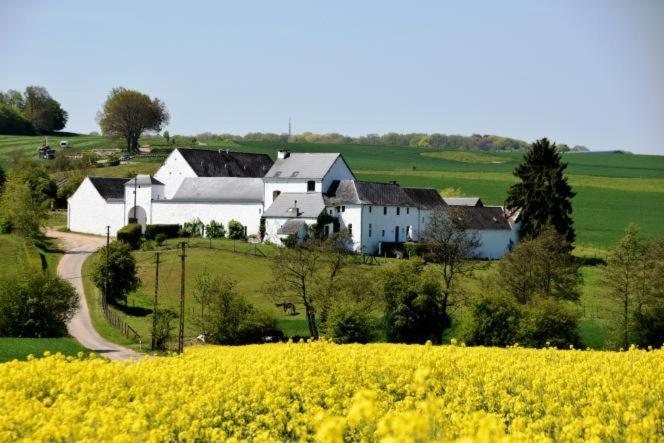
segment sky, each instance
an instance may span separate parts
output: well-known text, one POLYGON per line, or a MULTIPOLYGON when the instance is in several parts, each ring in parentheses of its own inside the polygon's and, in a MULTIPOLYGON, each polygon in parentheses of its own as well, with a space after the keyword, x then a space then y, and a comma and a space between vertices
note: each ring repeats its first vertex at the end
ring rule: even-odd
POLYGON ((120 85, 164 100, 171 115, 170 134, 287 132, 289 116, 295 132, 336 132, 355 136, 369 133, 414 132, 457 134, 496 134, 530 141, 543 136, 571 146, 581 144, 597 150, 624 149, 635 152, 664 154, 664 0, 579 0, 340 1, 115 1, 111 2, 0 0, 0 90, 23 89, 29 85, 44 85, 69 114, 68 131, 86 133, 99 130, 95 117, 111 89, 120 85))

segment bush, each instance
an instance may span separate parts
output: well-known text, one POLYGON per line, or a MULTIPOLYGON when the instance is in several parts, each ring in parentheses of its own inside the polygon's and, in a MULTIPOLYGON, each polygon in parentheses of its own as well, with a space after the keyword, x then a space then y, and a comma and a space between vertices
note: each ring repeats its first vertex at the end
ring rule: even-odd
MULTIPOLYGON (((127 294, 139 288, 140 280, 137 276, 136 263, 130 248, 125 242, 115 241, 109 245, 108 294, 108 303, 118 303, 123 300, 126 305, 127 294)), ((106 256, 107 250, 105 246, 99 250, 92 272, 92 279, 96 287, 103 293, 105 284, 106 274, 106 256)))
POLYGON ((337 343, 368 343, 374 338, 374 326, 373 321, 366 311, 360 308, 341 304, 332 307, 326 322, 325 327, 326 334, 337 343))
POLYGON ((296 247, 299 241, 299 239, 298 234, 290 234, 283 238, 282 241, 283 245, 288 248, 292 248, 296 247))
POLYGON ((174 327, 170 322, 177 317, 176 313, 170 309, 159 309, 153 314, 156 315, 154 336, 152 338, 152 350, 166 351, 167 345, 171 338, 171 334, 174 327))
POLYGON ((230 220, 228 224, 228 237, 231 239, 245 239, 245 229, 243 225, 239 221, 235 220, 230 220))
POLYGON ((157 234, 161 234, 165 235, 165 238, 177 238, 182 225, 177 224, 154 224, 152 225, 147 225, 145 229, 144 237, 149 240, 156 239, 157 234))
POLYGON ((162 233, 158 233, 155 237, 155 241, 158 246, 162 246, 167 238, 168 238, 166 234, 162 233))
POLYGON ((664 345, 664 304, 651 307, 645 307, 642 312, 636 311, 634 315, 634 329, 633 333, 635 337, 635 344, 644 347, 650 346, 657 347, 664 345))
POLYGON ((183 224, 184 237, 202 237, 205 227, 204 223, 199 219, 197 218, 183 224))
POLYGON ((471 345, 496 346, 508 346, 519 342, 519 322, 521 318, 521 312, 515 302, 507 297, 493 296, 483 296, 471 305, 469 316, 463 326, 462 337, 465 342, 471 345))
POLYGON ((209 224, 205 228, 206 236, 210 238, 224 238, 226 233, 223 224, 220 222, 216 222, 215 220, 211 220, 209 224))
POLYGON ((127 244, 133 249, 137 249, 140 247, 141 239, 141 225, 137 224, 129 224, 117 231, 117 240, 123 242, 127 244))
POLYGON ((5 218, 1 218, 0 221, 0 234, 7 234, 12 232, 12 225, 11 221, 5 218))
POLYGON ((58 277, 39 272, 26 272, 18 276, 14 275, 0 278, 0 336, 27 337, 52 337, 63 336, 67 334, 66 324, 74 314, 78 306, 78 295, 73 287, 69 282, 58 277))
POLYGON ((563 348, 572 345, 577 347, 581 345, 578 329, 578 322, 580 314, 566 305, 554 299, 543 297, 525 307, 519 333, 521 344, 533 347, 543 347, 548 345, 563 348))

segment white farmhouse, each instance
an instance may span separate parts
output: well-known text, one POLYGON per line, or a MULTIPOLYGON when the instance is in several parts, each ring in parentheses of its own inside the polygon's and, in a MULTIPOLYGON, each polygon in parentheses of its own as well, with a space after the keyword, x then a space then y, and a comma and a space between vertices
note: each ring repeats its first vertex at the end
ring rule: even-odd
MULTIPOLYGON (((212 219, 227 226, 231 219, 241 222, 247 235, 259 235, 262 217, 265 223, 265 235, 262 240, 280 244, 285 237, 294 234, 303 239, 307 234, 309 225, 317 223, 321 214, 326 213, 337 222, 323 226, 325 234, 329 236, 335 228, 348 231, 352 240, 352 249, 359 253, 374 254, 379 252, 381 243, 416 241, 432 210, 450 207, 435 189, 407 188, 394 183, 371 183, 357 180, 341 155, 337 153, 291 153, 285 150, 278 151, 275 163, 265 154, 239 153, 226 150, 174 149, 154 176, 140 175, 131 179, 87 177, 69 200, 68 223, 69 230, 103 235, 109 225, 112 234, 131 220, 145 226, 149 224, 182 224, 197 218, 207 225, 212 219)), ((500 207, 483 207, 477 198, 474 203, 451 199, 457 217, 461 217, 468 228, 477 231, 483 244, 477 252, 481 258, 499 258, 518 241, 518 225, 500 207)))

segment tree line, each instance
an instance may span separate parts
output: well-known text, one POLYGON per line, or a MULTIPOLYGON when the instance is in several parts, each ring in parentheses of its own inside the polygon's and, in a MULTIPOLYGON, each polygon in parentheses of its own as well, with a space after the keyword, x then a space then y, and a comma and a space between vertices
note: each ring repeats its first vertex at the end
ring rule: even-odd
POLYGON ((0 134, 23 135, 48 134, 63 129, 68 121, 68 113, 61 106, 59 102, 52 98, 46 88, 39 86, 28 86, 24 92, 14 90, 0 91, 0 134))

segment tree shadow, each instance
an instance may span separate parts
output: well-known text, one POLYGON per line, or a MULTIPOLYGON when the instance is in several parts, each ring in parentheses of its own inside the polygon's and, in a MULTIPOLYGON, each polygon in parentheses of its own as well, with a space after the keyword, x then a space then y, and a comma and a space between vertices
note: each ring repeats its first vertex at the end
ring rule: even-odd
POLYGON ((153 310, 151 309, 138 306, 126 306, 122 304, 113 304, 113 307, 129 316, 138 317, 145 317, 152 314, 153 310))

